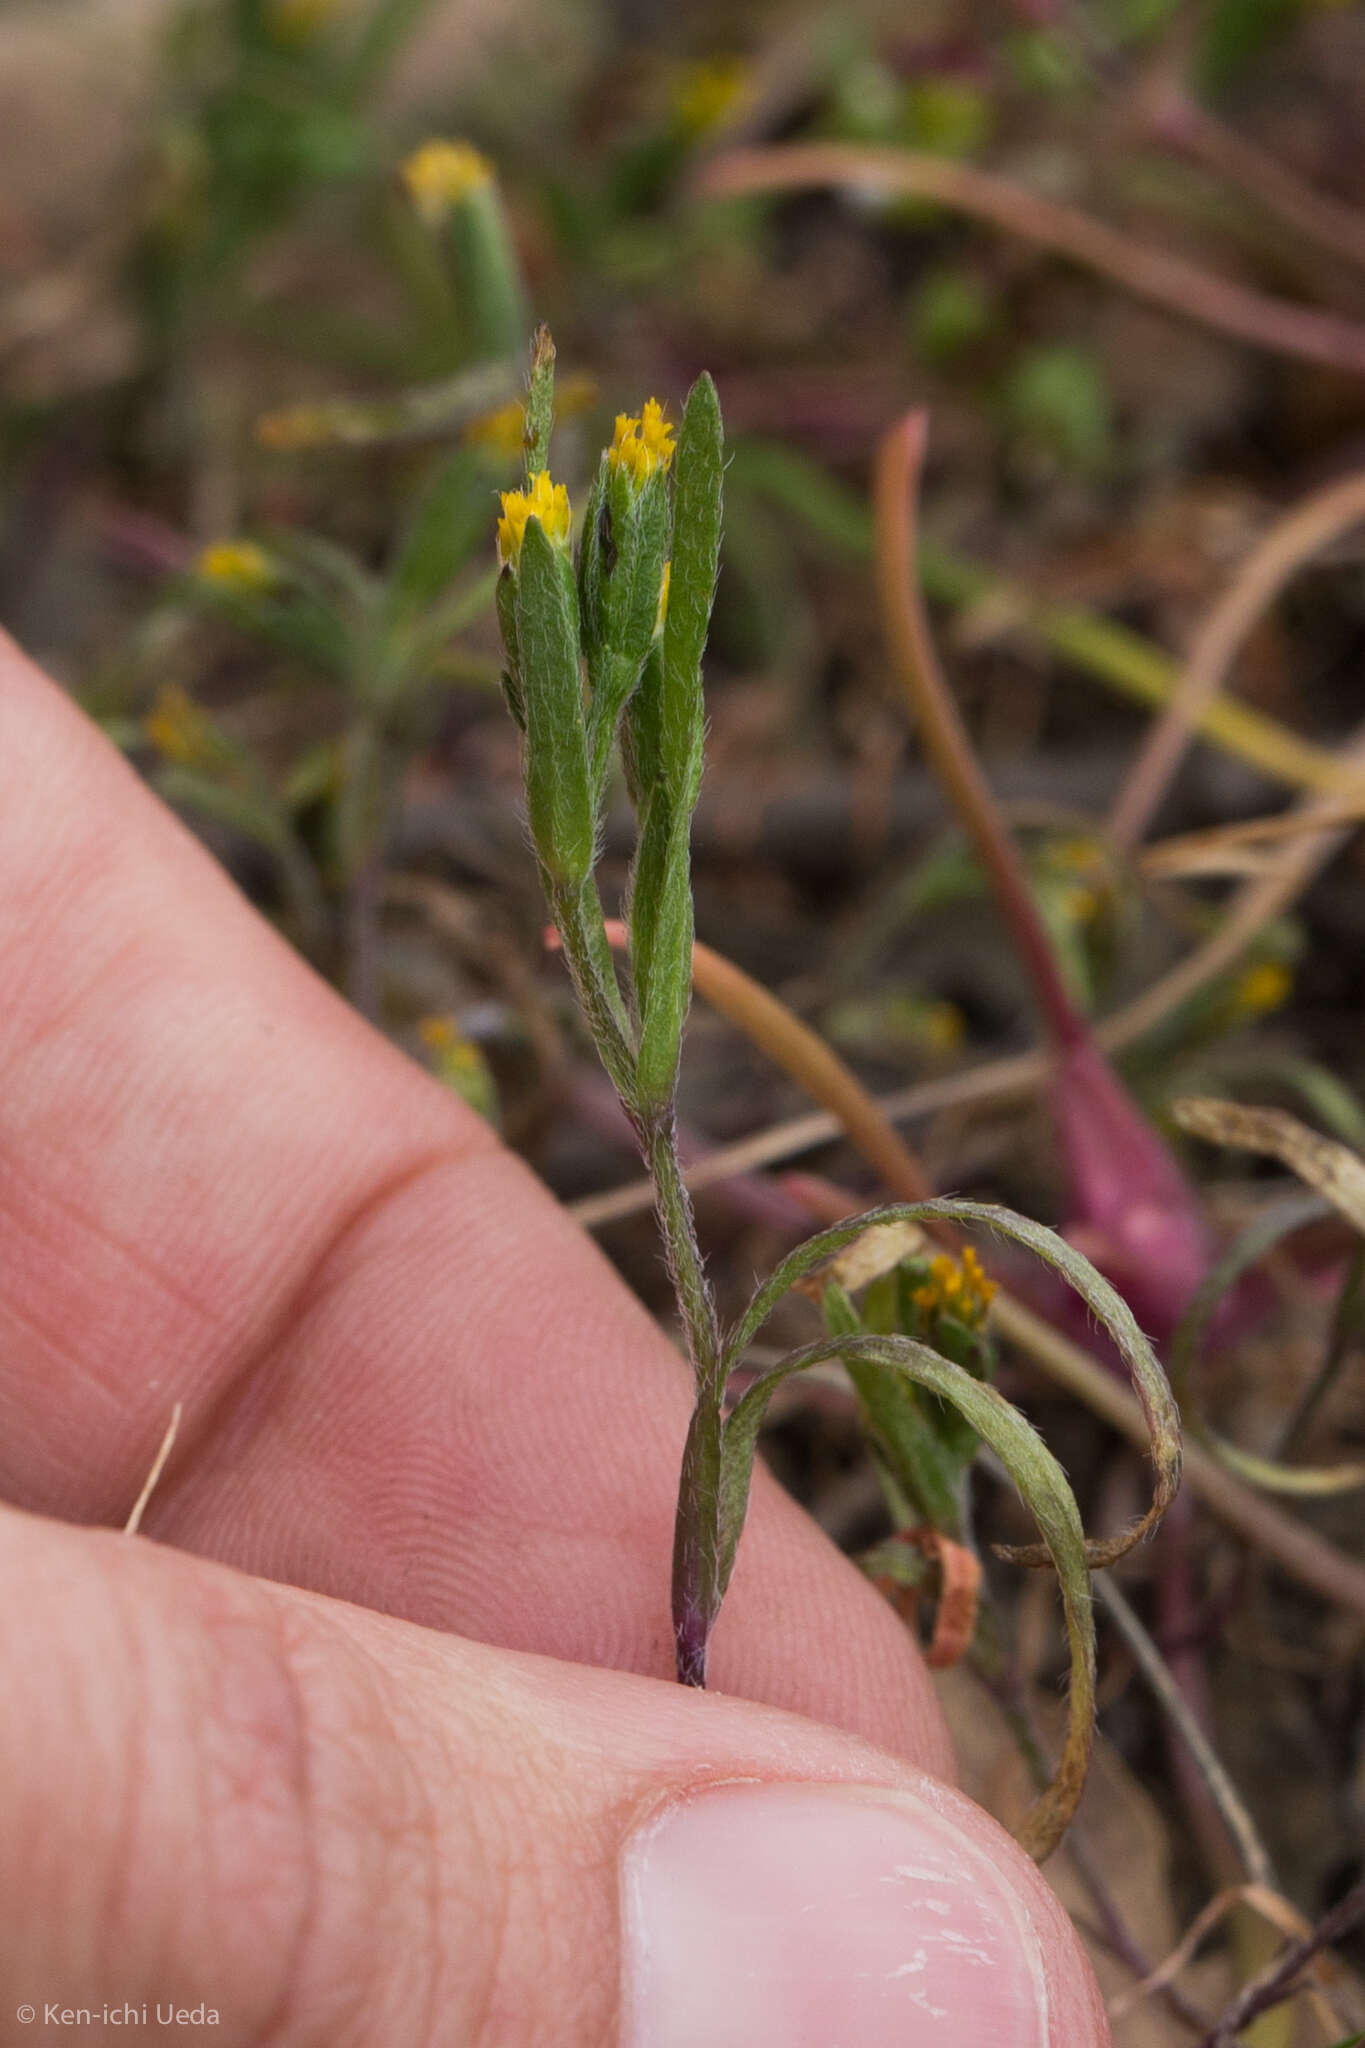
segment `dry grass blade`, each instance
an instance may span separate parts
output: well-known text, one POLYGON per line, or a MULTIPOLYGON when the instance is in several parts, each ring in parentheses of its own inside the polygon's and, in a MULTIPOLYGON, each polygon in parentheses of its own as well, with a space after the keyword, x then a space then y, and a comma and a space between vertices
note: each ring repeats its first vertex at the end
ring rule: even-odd
POLYGON ((1218 1893, 1199 1913, 1177 1945, 1161 1963, 1127 1991, 1108 2002, 1110 2021, 1118 2021, 1139 2004, 1172 1983, 1184 1970, 1204 1940, 1235 1907, 1246 1906, 1287 1937, 1304 1938, 1312 1933, 1308 1922, 1281 1893, 1256 1882, 1231 1886, 1218 1893))
POLYGON ((1365 1235, 1365 1161, 1345 1146, 1318 1133, 1286 1111, 1256 1108, 1209 1098, 1182 1098, 1171 1103, 1171 1114, 1181 1128, 1212 1143, 1277 1159, 1327 1200, 1358 1230, 1365 1235))
POLYGON ((1261 2013, 1270 2010, 1292 1994, 1306 1966, 1325 1948, 1339 1940, 1365 1920, 1365 1879, 1359 1880, 1317 1924, 1310 1934, 1294 1942, 1281 1956, 1237 1995, 1201 2043, 1199 2048, 1229 2048, 1244 2028, 1261 2013))
MULTIPOLYGON (((1235 898, 1217 931, 1121 1012, 1098 1026, 1096 1036, 1107 1050, 1133 1041, 1152 1029, 1211 980, 1233 967, 1268 923, 1285 912, 1343 844, 1347 829, 1327 822, 1339 806, 1330 798, 1310 798, 1297 813, 1312 828, 1287 846, 1275 868, 1245 885, 1235 898)), ((1365 768, 1365 734, 1358 732, 1342 751, 1342 759, 1356 773, 1365 768)))
POLYGON ((174 1404, 169 1422, 144 1484, 125 1524, 123 1534, 134 1535, 138 1533, 144 1514, 172 1451, 180 1425, 183 1404, 178 1401, 174 1404))
POLYGON ((1365 822, 1365 801, 1326 806, 1319 815, 1297 810, 1176 835, 1143 849, 1137 857, 1137 867, 1145 878, 1174 880, 1197 877, 1262 875, 1268 871, 1267 849, 1328 827, 1356 827, 1365 822))
POLYGON ((1177 88, 1168 89, 1152 101, 1147 118, 1163 143, 1171 144, 1216 172, 1298 232, 1355 265, 1365 270, 1365 226, 1358 210, 1312 188, 1279 160, 1214 116, 1177 88))
POLYGON ((1240 645, 1299 566, 1365 517, 1365 474, 1351 475, 1312 495, 1278 520, 1243 565, 1223 598, 1214 606, 1196 636, 1179 687, 1148 736, 1124 782, 1110 815, 1109 838, 1120 849, 1129 849, 1141 839, 1172 780, 1207 705, 1218 695, 1240 645))
POLYGON ((1264 295, 1135 239, 1087 215, 974 166, 911 151, 854 144, 814 143, 739 150, 722 155, 703 169, 693 188, 702 196, 721 197, 830 187, 878 196, 923 198, 971 215, 1096 272, 1122 287, 1189 319, 1263 349, 1365 375, 1365 327, 1341 317, 1264 295))
POLYGON ((1125 1643, 1162 1709, 1189 1753, 1250 1883, 1271 1890, 1274 1882, 1271 1861, 1250 1814, 1157 1647, 1123 1594, 1110 1577, 1099 1577, 1094 1581, 1096 1594, 1125 1643))

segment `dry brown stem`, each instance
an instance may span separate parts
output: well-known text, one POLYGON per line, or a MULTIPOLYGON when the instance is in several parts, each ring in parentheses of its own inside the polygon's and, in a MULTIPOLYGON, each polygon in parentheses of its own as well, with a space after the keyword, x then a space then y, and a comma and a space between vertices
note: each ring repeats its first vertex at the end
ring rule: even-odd
POLYGON ((1136 239, 1088 215, 977 167, 913 151, 845 143, 811 143, 736 150, 722 155, 703 168, 693 188, 702 196, 723 197, 829 187, 882 197, 915 196, 964 212, 1103 275, 1121 287, 1194 321, 1271 352, 1325 364, 1365 376, 1365 327, 1348 319, 1265 295, 1136 239))
POLYGON ((1218 695, 1240 646, 1296 570, 1343 532, 1365 519, 1365 474, 1358 473, 1338 481, 1307 498, 1277 521, 1244 563, 1223 597, 1214 605, 1196 635, 1177 690, 1151 730, 1125 780, 1111 812, 1108 833, 1113 844, 1125 851, 1139 842, 1173 778, 1209 703, 1218 695))

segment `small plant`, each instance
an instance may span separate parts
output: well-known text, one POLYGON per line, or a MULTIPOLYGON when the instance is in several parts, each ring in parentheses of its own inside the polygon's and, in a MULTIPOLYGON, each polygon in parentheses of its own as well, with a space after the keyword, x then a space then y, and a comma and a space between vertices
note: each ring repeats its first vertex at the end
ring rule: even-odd
POLYGON ((1150 1528, 1179 1482, 1179 1427, 1164 1377, 1130 1312, 1112 1287, 1055 1233, 999 1207, 952 1198, 886 1206, 818 1234, 790 1255, 758 1290, 734 1330, 722 1330, 700 1251, 676 1142, 675 1094, 693 969, 689 830, 702 776, 704 721, 701 670, 719 564, 724 460, 720 403, 709 375, 692 387, 676 435, 657 400, 619 418, 587 495, 576 556, 568 489, 549 474, 555 347, 543 327, 534 342, 525 431, 526 486, 502 495, 497 606, 506 656, 505 697, 522 735, 523 788, 541 879, 581 1008, 646 1160, 694 1377, 695 1405, 683 1455, 675 1533, 672 1602, 678 1679, 705 1684, 708 1643, 729 1582, 746 1511, 759 1432, 772 1394, 788 1376, 832 1358, 849 1368, 881 1463, 902 1500, 950 1540, 967 1535, 966 1478, 980 1440, 1003 1461, 1039 1524, 1046 1548, 1020 1560, 1054 1563, 1060 1581, 1072 1661, 1069 1735, 1057 1775, 1029 1815, 1020 1836, 1039 1857, 1054 1847, 1078 1798, 1092 1737, 1094 1653, 1087 1569, 1115 1558, 1150 1528), (922 1231, 950 1244, 960 1224, 988 1228, 1031 1251, 1063 1275, 1114 1339, 1153 1415, 1158 1491, 1152 1510, 1123 1539, 1088 1548, 1066 1475, 1026 1419, 991 1387, 981 1332, 990 1286, 974 1256, 925 1264, 922 1231), (623 993, 595 877, 603 808, 618 749, 637 830, 627 903, 629 978, 623 993), (777 1302, 798 1283, 821 1300, 829 1333, 762 1372, 727 1410, 727 1382, 777 1302), (847 1263, 848 1247, 888 1230, 889 1250, 847 1263))

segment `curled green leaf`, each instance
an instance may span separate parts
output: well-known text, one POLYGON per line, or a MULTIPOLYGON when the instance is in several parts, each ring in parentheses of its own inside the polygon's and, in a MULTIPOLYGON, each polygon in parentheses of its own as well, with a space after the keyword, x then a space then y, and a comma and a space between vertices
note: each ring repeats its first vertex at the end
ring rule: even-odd
POLYGON ((1003 1462, 1039 1527, 1060 1585, 1071 1663, 1067 1734, 1057 1771, 1016 1832, 1021 1844, 1041 1862, 1057 1845, 1080 1799, 1094 1734, 1095 1640, 1085 1539, 1076 1503, 1062 1468, 1027 1419, 992 1388, 912 1338, 833 1335, 789 1355, 762 1375, 744 1394, 724 1424, 719 1459, 719 1536, 713 1568, 723 1595, 744 1521, 759 1430, 774 1391, 794 1374, 834 1357, 926 1390, 953 1405, 1003 1462))
MULTIPOLYGON (((1146 1513, 1119 1537, 1087 1545, 1087 1558, 1094 1569, 1112 1564, 1155 1528, 1178 1490, 1181 1468, 1179 1413, 1166 1376, 1123 1298, 1074 1247, 1048 1228, 997 1205, 944 1196, 919 1203, 885 1205, 813 1236, 786 1258, 757 1292, 724 1348, 727 1372, 751 1342, 775 1305, 806 1273, 872 1226, 900 1221, 977 1225, 1023 1246, 1064 1278, 1107 1331, 1130 1374, 1147 1422, 1155 1480, 1152 1501, 1146 1513)), ((1047 1563, 1047 1553, 1031 1548, 1001 1552, 1014 1562, 1032 1566, 1047 1563)))

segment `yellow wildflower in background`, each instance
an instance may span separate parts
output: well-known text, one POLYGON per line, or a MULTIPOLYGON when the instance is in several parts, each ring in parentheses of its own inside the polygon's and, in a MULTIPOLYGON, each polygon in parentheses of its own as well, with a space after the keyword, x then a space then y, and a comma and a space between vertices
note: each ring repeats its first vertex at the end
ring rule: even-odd
POLYGON ((438 1014, 424 1017, 417 1024, 418 1037, 432 1056, 432 1070, 437 1078, 490 1121, 497 1122, 498 1105, 496 1084, 486 1058, 477 1044, 460 1032, 454 1018, 448 1015, 438 1014))
POLYGON ((486 449, 496 460, 509 462, 519 460, 523 452, 525 429, 525 408, 520 401, 513 399, 494 411, 479 416, 469 422, 464 433, 465 441, 486 449))
POLYGON ((751 67, 743 58, 729 55, 688 65, 681 74, 674 99, 675 113, 679 124, 689 135, 700 135, 718 126, 750 100, 753 94, 751 67))
POLYGON ((180 685, 169 684, 162 687, 151 711, 143 721, 143 731, 146 739, 163 759, 181 766, 203 766, 220 757, 221 745, 211 720, 180 685))
POLYGON ((494 174, 492 164, 469 142, 430 139, 409 156, 401 168, 401 176, 419 213, 429 225, 437 225, 471 193, 491 185, 494 174))
POLYGON ((275 565, 264 549, 251 541, 222 541, 206 547, 196 559, 195 573, 203 581, 223 589, 243 593, 258 593, 269 589, 276 580, 275 565))
POLYGON ((552 483, 548 470, 541 470, 532 478, 528 491, 517 490, 501 494, 502 514, 497 527, 498 562, 503 565, 518 562, 528 518, 537 519, 553 543, 566 547, 570 538, 571 511, 566 487, 552 483))
POLYGON ((1238 977, 1232 992, 1232 1008, 1237 1015, 1259 1015, 1278 1008, 1287 1000, 1292 988, 1292 977, 1288 969, 1279 962, 1265 961, 1249 967, 1238 977))
POLYGON ((674 431, 664 417, 662 405, 652 397, 644 404, 642 416, 617 415, 608 461, 613 473, 627 472, 637 485, 642 485, 657 469, 668 469, 675 451, 674 431))
POLYGON ((301 44, 309 40, 339 12, 340 0, 272 0, 268 16, 269 29, 278 41, 301 44))
POLYGON ((944 1312, 971 1329, 983 1322, 997 1285, 988 1279, 973 1248, 967 1247, 958 1261, 946 1254, 935 1257, 930 1264, 928 1281, 914 1290, 914 1304, 927 1316, 944 1312))
POLYGON ((966 1037, 966 1024, 961 1008, 948 1000, 937 1000, 924 1004, 921 1021, 922 1035, 927 1048, 935 1054, 947 1055, 959 1051, 966 1037))

